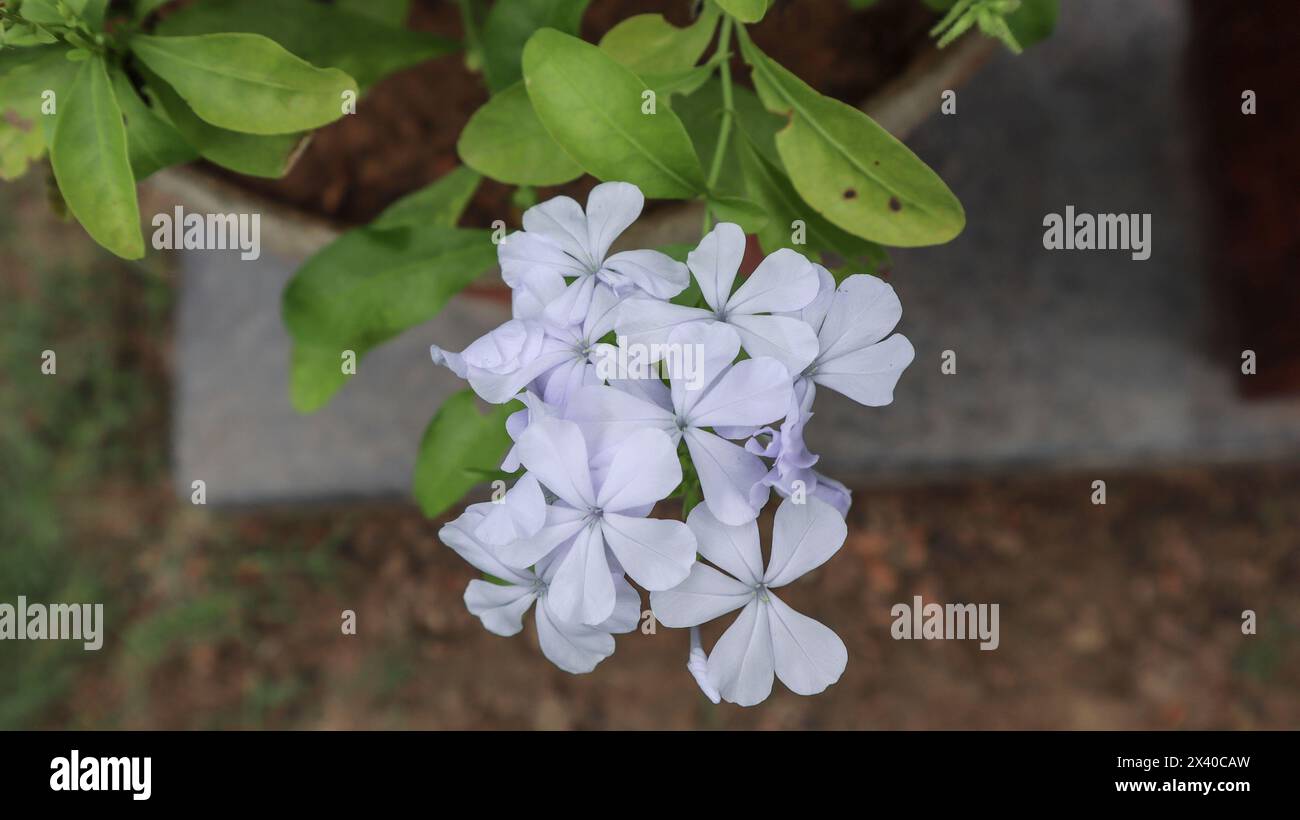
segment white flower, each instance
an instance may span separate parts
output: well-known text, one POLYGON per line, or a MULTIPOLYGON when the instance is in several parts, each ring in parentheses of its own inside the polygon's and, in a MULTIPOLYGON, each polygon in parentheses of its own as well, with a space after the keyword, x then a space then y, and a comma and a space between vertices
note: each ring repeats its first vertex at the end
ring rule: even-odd
POLYGON ((851 502, 851 493, 844 485, 812 469, 821 457, 809 450, 804 439, 804 429, 813 416, 811 410, 815 396, 815 385, 807 379, 800 379, 795 383, 790 407, 779 429, 766 427, 753 431, 753 437, 744 445, 747 451, 772 460, 772 467, 751 490, 751 502, 760 506, 767 501, 768 488, 774 488, 782 497, 790 498, 798 488, 795 482, 801 482, 804 494, 813 495, 830 504, 843 516, 847 515, 851 502), (763 437, 767 438, 766 444, 759 441, 763 437))
POLYGON ((617 330, 631 342, 651 345, 666 342, 673 329, 684 323, 723 323, 735 328, 748 355, 772 357, 782 362, 794 376, 800 373, 813 361, 818 349, 815 333, 805 321, 783 314, 802 309, 817 296, 819 286, 816 271, 807 259, 791 249, 780 249, 764 259, 750 277, 733 294, 731 290, 744 255, 745 235, 738 225, 720 222, 687 257, 687 266, 694 275, 709 309, 680 306, 669 302, 638 298, 621 314, 617 330))
POLYGON ((429 351, 435 364, 446 366, 460 377, 466 379, 477 394, 487 402, 498 404, 508 402, 530 382, 565 360, 570 353, 548 338, 545 325, 538 320, 512 319, 472 343, 461 353, 446 351, 432 344, 429 351))
POLYGON ((544 655, 559 668, 574 674, 590 672, 599 662, 613 653, 615 646, 611 633, 632 632, 639 620, 641 603, 638 593, 621 576, 611 575, 611 583, 615 585, 617 602, 609 619, 595 627, 567 622, 553 610, 548 593, 555 569, 553 564, 541 563, 536 570, 511 568, 499 561, 490 547, 475 537, 492 503, 471 505, 458 519, 441 527, 439 538, 480 571, 499 579, 501 584, 478 579, 470 581, 463 596, 467 607, 494 634, 511 637, 522 630, 522 618, 534 601, 538 602, 535 614, 539 643, 544 655))
POLYGON ((574 394, 565 416, 578 422, 598 452, 644 428, 663 430, 675 445, 684 438, 702 487, 705 502, 719 520, 732 524, 753 520, 765 501, 751 492, 768 471, 759 457, 722 437, 731 428, 745 429, 777 420, 786 412, 791 400, 791 383, 787 369, 778 361, 769 357, 752 358, 733 364, 739 350, 739 339, 729 326, 718 323, 681 326, 669 339, 672 345, 699 345, 704 352, 702 389, 690 390, 684 378, 671 378, 669 389, 656 379, 620 380, 619 387, 586 387, 574 394))
POLYGON ((474 530, 474 535, 485 544, 499 546, 537 535, 546 521, 546 501, 542 490, 536 478, 526 472, 505 495, 500 502, 488 504, 484 509, 484 514, 474 530))
POLYGON ((528 209, 523 216, 524 231, 508 235, 499 247, 498 255, 504 281, 516 291, 516 310, 533 311, 542 303, 547 318, 558 326, 580 325, 587 315, 594 291, 608 288, 621 297, 636 293, 659 299, 669 299, 690 284, 686 266, 655 250, 626 251, 606 257, 613 242, 640 214, 645 200, 637 186, 624 182, 608 182, 596 186, 589 194, 586 213, 573 199, 561 195, 528 209), (562 278, 576 278, 556 297, 555 282, 562 278))
POLYGON ((807 323, 817 333, 818 349, 815 357, 802 373, 803 378, 836 391, 866 406, 883 406, 892 402, 894 389, 903 371, 914 359, 914 350, 909 340, 901 334, 888 335, 901 319, 901 304, 893 288, 873 275, 857 274, 848 277, 836 288, 832 275, 818 264, 816 269, 820 284, 817 298, 801 311, 789 315, 807 323))
POLYGON ((693 625, 690 629, 690 648, 688 658, 687 668, 706 697, 714 704, 718 704, 721 698, 717 689, 708 678, 707 663, 707 656, 702 647, 699 628, 693 625))
POLYGON ((848 532, 844 520, 827 504, 810 496, 804 505, 785 500, 776 511, 770 562, 764 573, 756 522, 730 527, 718 521, 704 505, 697 506, 688 517, 688 525, 696 535, 701 556, 726 572, 700 562, 694 565, 687 580, 672 590, 652 592, 650 604, 657 620, 669 627, 693 627, 740 608, 741 614, 716 643, 707 660, 707 682, 716 687, 722 698, 743 706, 756 705, 770 694, 774 672, 789 689, 802 696, 819 693, 839 679, 847 663, 847 650, 837 635, 824 625, 792 610, 773 592, 827 561, 842 545, 848 532))
POLYGON ((590 307, 581 323, 561 328, 547 322, 548 346, 553 345, 567 352, 560 362, 537 378, 535 388, 547 404, 562 411, 571 395, 583 385, 597 385, 602 383, 596 363, 603 356, 608 356, 612 346, 599 341, 614 329, 620 301, 611 289, 601 288, 592 294, 590 307))
POLYGON ((477 340, 459 354, 431 345, 431 354, 435 363, 447 366, 468 381, 477 394, 486 401, 499 404, 510 400, 529 384, 550 404, 562 409, 570 392, 585 384, 601 384, 594 361, 612 347, 598 341, 613 329, 620 299, 610 290, 602 289, 593 294, 587 315, 576 325, 556 325, 544 316, 512 319, 477 340))
POLYGON ((549 596, 553 610, 566 620, 592 625, 606 621, 616 604, 616 591, 610 575, 619 567, 647 590, 666 590, 685 579, 695 558, 695 537, 682 521, 645 518, 655 503, 669 495, 681 481, 681 468, 668 437, 660 431, 645 428, 631 435, 599 465, 592 465, 581 430, 573 422, 556 418, 545 418, 531 422, 518 442, 519 460, 558 500, 546 509, 546 523, 536 535, 502 546, 496 553, 504 563, 517 567, 528 567, 556 552, 549 596), (608 552, 617 562, 611 567, 608 552))

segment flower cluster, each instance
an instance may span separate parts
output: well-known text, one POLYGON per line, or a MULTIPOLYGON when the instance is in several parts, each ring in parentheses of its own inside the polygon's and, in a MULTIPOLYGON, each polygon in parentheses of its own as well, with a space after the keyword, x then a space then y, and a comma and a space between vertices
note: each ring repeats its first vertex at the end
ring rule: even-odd
POLYGON ((501 468, 521 475, 500 499, 473 505, 440 531, 440 539, 490 578, 470 582, 464 597, 469 610, 497 635, 516 635, 534 601, 539 642, 544 656, 571 674, 588 672, 614 651, 613 633, 633 631, 642 616, 640 596, 629 580, 649 591, 653 616, 666 626, 692 628, 688 668, 708 697, 750 706, 767 698, 775 674, 793 692, 815 695, 840 678, 848 655, 832 630, 790 609, 773 591, 827 561, 844 542, 850 491, 814 469, 818 459, 803 440, 819 386, 871 407, 887 404, 914 351, 905 336, 890 335, 902 312, 893 288, 873 276, 852 275, 837 285, 828 270, 785 248, 770 255, 736 288, 746 239, 738 225, 719 223, 681 263, 653 249, 608 253, 615 240, 639 215, 645 200, 635 185, 612 181, 593 188, 585 210, 569 197, 557 197, 527 210, 522 230, 505 237, 498 252, 503 278, 512 290, 512 318, 459 353, 431 348, 433 360, 454 370, 488 403, 522 402, 506 423, 513 445, 501 468), (774 491, 783 499, 775 514, 770 559, 764 570, 756 519, 774 491), (698 625, 739 608, 740 614, 706 656, 700 642, 698 625), (695 493, 702 498, 683 521, 651 517, 657 502, 695 493), (641 366, 628 369, 629 349, 641 366))

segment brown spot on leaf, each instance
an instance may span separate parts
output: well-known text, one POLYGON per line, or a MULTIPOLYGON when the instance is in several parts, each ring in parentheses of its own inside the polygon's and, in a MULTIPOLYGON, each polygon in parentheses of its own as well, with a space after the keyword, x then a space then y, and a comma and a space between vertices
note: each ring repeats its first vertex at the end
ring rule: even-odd
POLYGON ((857 194, 856 189, 849 188, 844 191, 842 195, 844 199, 849 200, 856 198, 857 194))
POLYGON ((16 110, 10 109, 6 109, 3 113, 3 120, 10 125, 25 133, 32 130, 34 123, 21 117, 16 110))
POLYGON ((899 200, 895 197, 891 196, 888 203, 891 210, 896 212, 901 210, 902 206, 899 200))

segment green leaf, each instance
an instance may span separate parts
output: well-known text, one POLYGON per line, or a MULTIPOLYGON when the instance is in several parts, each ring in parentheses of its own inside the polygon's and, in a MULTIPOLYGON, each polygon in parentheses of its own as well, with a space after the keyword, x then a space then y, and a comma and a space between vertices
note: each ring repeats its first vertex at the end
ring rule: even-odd
POLYGON ((441 177, 433 183, 398 200, 387 208, 371 223, 371 227, 379 229, 432 226, 454 227, 481 182, 481 177, 471 169, 461 166, 441 177))
POLYGON ((719 6, 727 13, 740 22, 749 24, 758 22, 764 17, 769 5, 769 0, 716 0, 719 6))
POLYGON ((114 95, 105 62, 100 56, 81 63, 74 80, 60 100, 50 152, 54 175, 68 207, 92 238, 117 255, 129 259, 139 259, 145 254, 134 179, 132 175, 122 114, 114 95))
POLYGON ((642 114, 644 82, 595 46, 550 28, 535 33, 524 49, 523 64, 527 91, 534 109, 546 130, 582 168, 602 180, 626 180, 639 186, 648 198, 689 199, 704 191, 704 173, 683 125, 668 106, 658 106, 654 114, 642 114))
POLYGON ((41 27, 23 22, 17 22, 6 28, 0 23, 0 45, 7 49, 57 43, 59 39, 41 27))
POLYGON ((109 0, 65 0, 67 6, 93 30, 102 31, 104 27, 105 17, 109 0))
POLYGON ((717 9, 710 4, 693 24, 684 28, 673 26, 660 14, 640 14, 626 19, 609 30, 600 41, 599 47, 614 59, 641 76, 680 73, 695 66, 711 41, 718 19, 717 9))
POLYGON ((404 26, 409 13, 409 0, 336 0, 335 5, 339 8, 355 14, 361 14, 391 26, 399 27, 404 26))
POLYGON ((664 74, 643 74, 642 78, 646 86, 655 91, 659 102, 670 104, 672 95, 690 95, 704 85, 713 75, 718 65, 725 59, 725 55, 717 55, 706 63, 685 70, 664 74))
POLYGON ((125 118, 131 167, 136 181, 143 180, 160 169, 191 161, 198 157, 198 152, 190 146, 175 128, 141 99, 128 76, 120 70, 113 70, 112 79, 116 98, 125 118))
POLYGON ((960 203, 943 181, 910 150, 860 110, 820 94, 761 52, 739 29, 742 51, 753 70, 754 84, 767 110, 786 116, 789 122, 776 136, 776 145, 782 162, 800 196, 836 226, 859 236, 888 245, 909 247, 947 242, 960 233, 966 220, 960 203))
POLYGON ((409 30, 398 24, 385 23, 353 9, 303 0, 207 0, 186 7, 162 21, 156 30, 162 35, 177 36, 232 32, 259 34, 273 40, 293 54, 316 66, 338 68, 353 77, 361 88, 367 88, 386 75, 418 63, 456 50, 459 46, 452 40, 409 30))
POLYGON ((35 23, 51 25, 63 25, 64 17, 57 7, 56 0, 24 0, 19 9, 20 15, 25 19, 35 23))
POLYGON ((743 133, 736 139, 735 152, 739 159, 750 198, 770 216, 768 224, 756 231, 762 249, 769 254, 783 247, 789 247, 835 271, 837 280, 852 273, 864 272, 874 273, 885 260, 885 252, 879 245, 848 233, 831 224, 812 209, 798 194, 780 167, 764 153, 748 135, 743 133), (796 219, 803 222, 804 242, 797 245, 794 241, 796 219))
POLYGON ((495 93, 505 89, 522 79, 521 55, 526 43, 535 32, 543 28, 552 28, 575 36, 590 0, 512 0, 493 3, 482 28, 483 70, 489 89, 495 93))
POLYGON ((425 516, 433 518, 448 510, 479 482, 485 472, 495 471, 512 443, 505 427, 506 418, 521 407, 516 402, 493 406, 486 415, 479 414, 473 392, 467 389, 450 396, 442 405, 427 427, 420 444, 413 479, 413 494, 425 516))
MULTIPOLYGON (((721 112, 724 106, 720 79, 713 77, 691 95, 674 101, 673 109, 685 126, 694 144, 698 158, 712 158, 718 140, 721 112)), ((756 142, 773 163, 781 164, 776 151, 774 136, 785 121, 766 110, 753 92, 742 86, 733 86, 732 110, 737 127, 746 131, 751 141, 756 142)), ((714 195, 748 196, 745 178, 735 146, 729 145, 723 156, 722 169, 715 183, 714 195)), ((732 141, 736 136, 736 129, 732 129, 732 141)))
POLYGON ((496 248, 488 231, 432 226, 387 229, 361 228, 346 233, 304 263, 285 290, 282 303, 284 322, 294 340, 291 385, 292 402, 300 412, 311 412, 324 405, 350 377, 342 373, 340 354, 349 349, 360 359, 368 350, 437 314, 451 297, 496 262, 496 248))
POLYGON ((1054 32, 1059 12, 1059 0, 1021 0, 1020 7, 1005 18, 1006 23, 1015 39, 1022 48, 1027 48, 1048 38, 1054 32))
POLYGON ((486 176, 501 182, 518 185, 559 185, 581 176, 583 171, 550 136, 535 113, 524 86, 521 81, 496 94, 475 112, 462 131, 457 144, 457 150, 463 162, 486 176))
POLYGON ((43 96, 47 90, 53 92, 56 108, 65 99, 64 93, 76 74, 78 66, 65 58, 69 50, 63 45, 40 45, 0 50, 0 122, 5 123, 5 136, 0 139, 0 162, 3 178, 12 179, 22 175, 30 163, 40 159, 48 146, 53 130, 54 116, 42 113, 43 96))
POLYGON ((132 10, 132 19, 138 22, 142 21, 155 11, 173 0, 134 0, 134 6, 132 10))
POLYGON ((766 210, 758 204, 739 197, 729 196, 713 196, 708 198, 708 206, 718 222, 732 222, 738 224, 747 233, 758 234, 769 224, 770 218, 766 210))
POLYGON ((45 152, 46 146, 42 131, 31 121, 22 126, 0 118, 0 180, 10 181, 22 176, 27 170, 30 164, 38 161, 45 152))
POLYGON ((357 93, 356 81, 340 70, 316 68, 268 38, 256 34, 232 33, 176 37, 137 35, 130 40, 131 52, 178 93, 201 119, 226 130, 262 135, 287 134, 316 128, 342 117, 344 92, 357 93))
POLYGON ((215 127, 200 119, 171 87, 150 72, 144 71, 146 89, 182 137, 205 159, 234 171, 256 177, 277 178, 284 176, 305 144, 307 136, 303 134, 259 136, 235 132, 215 127))

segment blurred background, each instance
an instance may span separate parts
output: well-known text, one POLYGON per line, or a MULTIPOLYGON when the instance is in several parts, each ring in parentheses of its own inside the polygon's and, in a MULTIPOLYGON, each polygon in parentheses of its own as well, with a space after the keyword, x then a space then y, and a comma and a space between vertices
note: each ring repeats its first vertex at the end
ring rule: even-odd
MULTIPOLYGON (((531 624, 514 640, 489 635, 460 599, 473 570, 436 540, 437 527, 404 496, 420 432, 448 385, 435 377, 425 349, 466 316, 495 323, 500 307, 471 302, 377 352, 333 405, 309 419, 295 416, 287 399, 288 341, 278 323, 278 292, 296 264, 288 250, 245 264, 211 253, 155 253, 139 266, 118 262, 49 211, 44 170, 0 187, 0 601, 102 601, 108 626, 103 650, 85 653, 76 642, 0 642, 0 728, 451 728, 1300 729, 1300 193, 1299 3, 1065 0, 1054 37, 1018 56, 988 49, 957 79, 957 114, 929 113, 906 140, 955 190, 969 213, 966 233, 947 246, 894 252, 889 270, 917 356, 887 409, 820 399, 810 441, 825 471, 855 487, 847 544, 833 560, 789 589, 788 603, 834 628, 850 649, 846 675, 823 695, 804 699, 781 688, 756 709, 708 704, 686 672, 687 634, 666 628, 618 637, 618 651, 588 676, 568 676, 541 657, 531 624), (934 602, 998 603, 1002 645, 985 653, 972 641, 892 641, 890 607, 917 595, 934 602), (1044 251, 1042 218, 1069 205, 1084 213, 1151 213, 1154 253, 1044 251), (208 482, 208 505, 189 502, 194 478, 208 482), (41 353, 57 351, 58 375, 41 375, 41 353), (356 612, 358 635, 340 634, 341 611, 356 612), (1242 634, 1245 609, 1257 613, 1257 634, 1242 634), (1255 91, 1257 114, 1241 113, 1245 89, 1255 91), (1243 351, 1255 351, 1257 372, 1241 373, 1243 351), (940 371, 944 351, 955 353, 956 373, 940 371), (1093 504, 1096 480, 1106 481, 1106 504, 1093 504)), ((907 64, 926 66, 929 13, 910 0, 886 0, 864 13, 844 2, 787 0, 763 24, 812 85, 850 100, 881 97, 907 64), (858 43, 881 56, 874 68, 837 60, 858 43)), ((448 170, 440 157, 480 98, 452 99, 427 156, 373 170, 380 147, 353 132, 326 129, 292 177, 259 194, 352 225, 403 193, 366 180, 395 174, 409 191, 448 170)), ((360 113, 427 83, 469 86, 455 55, 386 79, 360 113)), ((665 4, 595 1, 583 27, 589 38, 625 15, 665 4)), ((412 25, 455 34, 456 14, 435 3, 416 6, 412 25)), ((146 203, 170 209, 166 183, 145 188, 146 203)), ((493 219, 490 198, 466 219, 493 219)), ((666 4, 681 19, 690 4, 666 4)))

